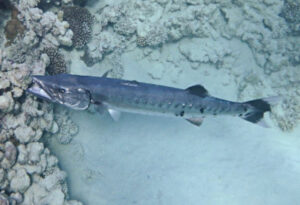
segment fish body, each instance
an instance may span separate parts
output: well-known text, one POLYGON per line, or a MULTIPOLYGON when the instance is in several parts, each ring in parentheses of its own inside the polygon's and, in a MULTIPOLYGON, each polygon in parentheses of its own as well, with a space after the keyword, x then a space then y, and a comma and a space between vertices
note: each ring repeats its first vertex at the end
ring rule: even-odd
POLYGON ((263 113, 271 110, 270 102, 270 98, 256 100, 245 102, 235 102, 222 99, 211 96, 202 85, 195 85, 186 89, 182 89, 171 87, 140 82, 116 79, 104 77, 83 76, 66 74, 51 76, 33 76, 33 84, 27 91, 39 97, 45 98, 50 101, 64 105, 73 109, 82 110, 88 109, 92 104, 108 111, 114 119, 119 118, 121 112, 126 112, 181 117, 196 125, 200 125, 204 116, 209 115, 229 115, 238 116, 250 122, 262 124, 263 113))

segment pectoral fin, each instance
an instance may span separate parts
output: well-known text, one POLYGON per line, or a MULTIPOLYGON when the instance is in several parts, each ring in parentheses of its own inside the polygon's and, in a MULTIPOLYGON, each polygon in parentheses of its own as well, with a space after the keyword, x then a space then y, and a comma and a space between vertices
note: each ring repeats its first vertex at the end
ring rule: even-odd
POLYGON ((113 108, 108 108, 108 111, 110 115, 113 119, 114 121, 118 121, 121 116, 121 112, 117 110, 111 109, 113 108))
POLYGON ((198 126, 199 127, 202 123, 204 119, 205 118, 197 117, 199 118, 194 117, 196 118, 190 118, 186 119, 186 120, 194 125, 198 126))

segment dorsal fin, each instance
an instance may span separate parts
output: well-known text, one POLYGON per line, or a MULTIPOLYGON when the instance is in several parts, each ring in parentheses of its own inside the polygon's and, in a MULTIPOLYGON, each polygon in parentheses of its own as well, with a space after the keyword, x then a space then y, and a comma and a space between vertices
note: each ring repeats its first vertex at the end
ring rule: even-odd
POLYGON ((204 97, 208 95, 208 91, 201 85, 198 84, 198 85, 191 86, 186 89, 186 91, 187 91, 191 94, 196 95, 202 97, 204 97))

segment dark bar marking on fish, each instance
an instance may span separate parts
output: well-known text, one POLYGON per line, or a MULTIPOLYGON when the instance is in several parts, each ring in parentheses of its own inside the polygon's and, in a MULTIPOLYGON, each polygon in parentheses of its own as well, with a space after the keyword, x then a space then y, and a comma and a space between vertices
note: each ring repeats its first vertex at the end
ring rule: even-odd
POLYGON ((180 114, 181 117, 185 116, 184 115, 184 111, 181 111, 180 114))

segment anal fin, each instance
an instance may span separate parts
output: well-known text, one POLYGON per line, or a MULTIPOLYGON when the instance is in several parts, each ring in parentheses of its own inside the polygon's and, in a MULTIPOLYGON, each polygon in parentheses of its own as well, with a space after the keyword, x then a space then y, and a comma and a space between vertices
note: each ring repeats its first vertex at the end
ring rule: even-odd
POLYGON ((204 118, 198 117, 193 117, 191 118, 187 118, 186 120, 194 125, 199 126, 197 127, 201 126, 202 122, 203 123, 204 118))

